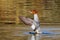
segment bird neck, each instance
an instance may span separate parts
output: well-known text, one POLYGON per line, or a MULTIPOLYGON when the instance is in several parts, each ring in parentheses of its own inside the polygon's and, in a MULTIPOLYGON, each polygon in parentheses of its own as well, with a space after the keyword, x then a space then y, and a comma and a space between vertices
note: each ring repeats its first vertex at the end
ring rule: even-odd
POLYGON ((37 14, 34 14, 34 21, 38 21, 37 22, 39 21, 38 16, 37 14))

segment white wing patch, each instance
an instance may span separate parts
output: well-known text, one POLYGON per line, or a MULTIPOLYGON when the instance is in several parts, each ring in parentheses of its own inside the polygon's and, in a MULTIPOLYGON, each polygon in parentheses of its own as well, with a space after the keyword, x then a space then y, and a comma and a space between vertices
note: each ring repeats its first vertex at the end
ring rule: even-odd
POLYGON ((35 29, 35 25, 33 23, 31 27, 33 30, 35 29))

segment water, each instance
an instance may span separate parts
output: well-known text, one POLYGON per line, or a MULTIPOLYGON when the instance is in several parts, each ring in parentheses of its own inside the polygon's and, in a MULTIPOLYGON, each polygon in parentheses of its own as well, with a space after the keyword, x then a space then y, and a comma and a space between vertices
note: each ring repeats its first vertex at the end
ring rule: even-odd
POLYGON ((52 26, 48 25, 50 26, 46 26, 46 25, 41 26, 41 31, 44 32, 53 32, 53 34, 34 34, 36 35, 27 33, 33 30, 30 29, 30 27, 23 26, 23 27, 19 25, 0 25, 0 40, 60 40, 60 26, 56 25, 58 26, 53 25, 55 26, 50 25, 52 26))

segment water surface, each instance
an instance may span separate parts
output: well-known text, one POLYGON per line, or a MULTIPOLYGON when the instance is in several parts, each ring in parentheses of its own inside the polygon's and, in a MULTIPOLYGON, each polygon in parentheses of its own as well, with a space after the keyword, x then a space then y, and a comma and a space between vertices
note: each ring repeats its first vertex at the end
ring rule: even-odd
POLYGON ((38 34, 32 35, 34 34, 28 34, 27 32, 33 31, 29 28, 31 27, 26 26, 16 25, 0 25, 0 40, 60 40, 60 26, 56 25, 58 26, 51 26, 53 25, 49 26, 51 25, 47 26, 45 25, 41 26, 41 31, 53 32, 57 34, 51 35, 53 34, 38 34), (27 34, 25 34, 26 31, 27 34))

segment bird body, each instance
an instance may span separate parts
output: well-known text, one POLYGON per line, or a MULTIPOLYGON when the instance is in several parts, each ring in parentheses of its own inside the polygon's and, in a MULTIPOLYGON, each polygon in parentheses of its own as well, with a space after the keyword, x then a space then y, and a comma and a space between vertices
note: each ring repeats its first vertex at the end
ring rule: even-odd
POLYGON ((36 33, 40 33, 40 25, 39 21, 38 16, 37 14, 34 14, 34 19, 33 23, 31 27, 36 33))
POLYGON ((37 11, 36 10, 32 10, 31 12, 34 16, 34 20, 32 20, 32 19, 21 16, 19 18, 22 20, 20 21, 24 21, 22 22, 28 25, 31 25, 32 30, 36 33, 41 33, 40 30, 40 24, 39 19, 37 13, 37 11))

